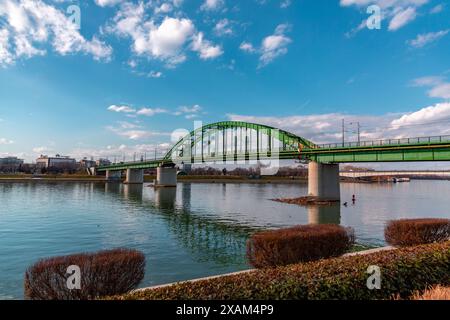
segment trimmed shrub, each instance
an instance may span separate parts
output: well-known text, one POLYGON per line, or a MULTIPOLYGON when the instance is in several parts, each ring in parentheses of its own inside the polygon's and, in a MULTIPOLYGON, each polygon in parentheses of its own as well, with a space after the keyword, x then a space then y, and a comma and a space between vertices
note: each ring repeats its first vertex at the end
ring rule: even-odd
POLYGON ((125 293, 135 288, 144 277, 145 269, 145 258, 144 254, 136 250, 124 249, 116 249, 112 250, 100 251, 96 253, 87 253, 43 259, 39 261, 28 269, 25 274, 25 298, 35 300, 80 300, 95 299, 102 296, 114 295, 125 293), (80 269, 81 283, 80 289, 75 289, 69 290, 67 283, 70 275, 67 272, 69 266, 78 266, 80 269))
POLYGON ((367 300, 374 299, 391 299, 395 294, 402 298, 408 298, 417 291, 423 291, 431 285, 440 284, 444 286, 450 286, 450 242, 432 244, 391 250, 362 255, 346 256, 281 267, 264 269, 233 275, 192 282, 185 282, 159 288, 133 292, 122 296, 117 296, 109 299, 184 300, 233 300, 310 299, 314 300, 323 299, 367 300), (373 265, 379 266, 381 273, 381 290, 368 290, 367 283, 369 275, 367 271, 368 267, 373 265))
POLYGON ((393 220, 388 222, 385 228, 385 239, 388 244, 395 246, 410 246, 445 241, 450 239, 450 219, 402 219, 400 220, 393 220))
POLYGON ((354 242, 354 234, 353 229, 331 224, 325 224, 321 225, 305 225, 289 228, 262 232, 254 234, 247 242, 247 258, 250 264, 257 268, 280 266, 301 262, 312 261, 341 255, 348 251, 354 242))

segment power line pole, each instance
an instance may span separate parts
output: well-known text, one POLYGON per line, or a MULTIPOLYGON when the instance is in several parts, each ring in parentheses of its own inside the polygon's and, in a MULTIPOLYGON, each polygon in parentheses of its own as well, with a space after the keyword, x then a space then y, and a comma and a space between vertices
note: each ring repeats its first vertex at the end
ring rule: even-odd
POLYGON ((342 147, 346 146, 345 145, 345 119, 342 119, 342 147))
POLYGON ((360 132, 361 126, 359 121, 357 122, 351 122, 350 125, 351 125, 355 124, 357 127, 357 141, 359 147, 360 145, 361 140, 360 137, 360 132))
POLYGON ((360 138, 360 131, 361 125, 360 127, 360 122, 357 122, 357 130, 358 142, 358 146, 360 146, 361 139, 360 138))

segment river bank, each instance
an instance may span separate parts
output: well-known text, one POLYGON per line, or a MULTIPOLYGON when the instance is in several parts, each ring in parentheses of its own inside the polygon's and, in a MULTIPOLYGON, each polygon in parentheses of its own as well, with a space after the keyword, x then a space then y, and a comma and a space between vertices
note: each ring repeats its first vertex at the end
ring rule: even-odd
POLYGON ((104 182, 105 178, 101 176, 76 175, 41 175, 37 176, 29 175, 25 175, 19 174, 21 175, 0 175, 0 183, 28 182, 33 182, 37 183, 42 182, 104 182))
MULTIPOLYGON (((229 175, 223 176, 209 176, 181 175, 177 177, 179 182, 196 183, 232 183, 236 184, 240 183, 253 184, 268 184, 272 183, 277 184, 304 184, 308 181, 307 177, 287 176, 264 176, 258 177, 236 176, 229 175)), ((0 175, 0 183, 29 182, 33 182, 37 183, 42 182, 92 182, 105 183, 105 176, 95 176, 71 174, 45 175, 39 175, 15 174, 17 175, 9 174, 7 175, 0 175)), ((367 179, 347 177, 341 177, 339 182, 343 183, 374 184, 385 183, 390 183, 385 179, 367 179)), ((157 177, 153 175, 144 175, 144 183, 152 183, 157 177)), ((429 178, 423 178, 423 177, 417 180, 441 180, 443 179, 429 178)))
MULTIPOLYGON (((251 178, 240 176, 178 176, 178 182, 203 183, 255 183, 259 184, 274 183, 283 183, 292 184, 301 183, 303 184, 307 182, 307 179, 299 177, 288 177, 266 176, 259 178, 251 178)), ((105 176, 74 175, 42 175, 38 176, 28 175, 0 175, 0 183, 27 182, 36 182, 34 183, 44 182, 105 182, 105 176)), ((152 175, 146 175, 144 178, 144 182, 151 183, 155 180, 156 176, 152 175)))

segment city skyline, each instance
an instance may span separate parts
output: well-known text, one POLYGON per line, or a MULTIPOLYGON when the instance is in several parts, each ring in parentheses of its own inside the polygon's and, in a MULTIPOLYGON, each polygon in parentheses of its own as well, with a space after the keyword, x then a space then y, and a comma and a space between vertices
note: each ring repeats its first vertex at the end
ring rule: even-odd
POLYGON ((290 131, 318 143, 339 141, 341 136, 341 119, 346 118, 349 140, 356 140, 354 123, 360 122, 362 140, 449 134, 450 103, 449 24, 450 8, 442 1, 413 0, 375 1, 355 0, 315 1, 275 0, 242 2, 226 0, 188 1, 173 0, 159 1, 57 1, 5 0, 0 6, 0 156, 13 155, 31 161, 41 154, 66 154, 80 159, 84 157, 110 157, 154 152, 155 145, 161 150, 170 144, 171 133, 178 128, 193 129, 195 120, 207 123, 228 120, 240 120, 265 124, 290 131), (382 12, 381 29, 367 29, 365 21, 371 16, 366 10, 370 4, 378 5, 382 12), (81 28, 77 29, 67 9, 71 4, 80 8, 81 28))

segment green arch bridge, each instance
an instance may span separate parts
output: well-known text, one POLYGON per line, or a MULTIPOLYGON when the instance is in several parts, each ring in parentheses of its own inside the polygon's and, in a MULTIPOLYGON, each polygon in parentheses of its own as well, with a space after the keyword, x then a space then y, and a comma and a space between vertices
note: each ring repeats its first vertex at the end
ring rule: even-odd
POLYGON ((425 161, 450 161, 450 136, 441 136, 379 140, 343 143, 316 144, 304 138, 283 130, 260 124, 236 121, 225 121, 206 125, 192 131, 179 140, 163 157, 157 159, 115 163, 107 166, 101 166, 97 168, 97 172, 106 172, 108 180, 114 180, 121 171, 127 170, 126 183, 143 183, 143 169, 158 168, 158 177, 155 185, 163 186, 176 184, 172 167, 177 165, 196 164, 248 164, 269 161, 271 166, 276 166, 277 161, 293 159, 309 162, 310 195, 322 198, 339 198, 337 194, 339 174, 338 163, 367 162, 402 162, 425 161), (310 185, 316 180, 315 186, 310 185))

